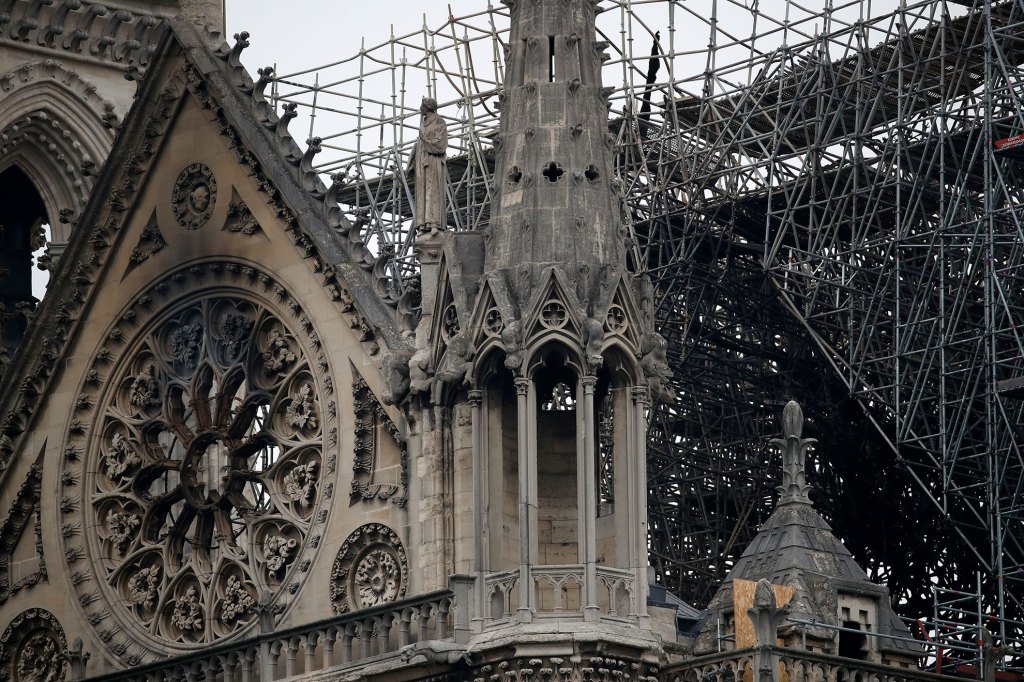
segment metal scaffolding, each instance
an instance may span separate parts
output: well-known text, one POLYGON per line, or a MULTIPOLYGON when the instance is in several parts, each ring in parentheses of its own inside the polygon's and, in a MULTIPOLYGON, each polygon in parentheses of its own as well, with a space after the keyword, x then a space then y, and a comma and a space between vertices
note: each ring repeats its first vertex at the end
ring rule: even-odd
MULTIPOLYGON (((651 558, 660 582, 696 604, 705 603, 772 507, 777 466, 766 445, 784 401, 794 397, 805 404, 818 445, 811 465, 819 506, 863 566, 888 585, 904 615, 926 615, 933 609, 932 586, 975 593, 979 571, 983 606, 1002 640, 1020 638, 1024 611, 1024 246, 1024 1, 825 2, 815 9, 787 0, 605 0, 599 24, 612 56, 603 67, 605 84, 614 87, 608 128, 617 138, 617 168, 633 242, 632 257, 657 285, 656 316, 669 345, 677 401, 652 409, 649 449, 651 558)), ((367 47, 348 60, 277 78, 273 90, 280 104, 295 103, 323 147, 318 168, 338 181, 340 201, 372 248, 395 247, 397 288, 413 275, 410 180, 405 171, 416 132, 420 95, 433 95, 450 125, 449 229, 479 229, 488 223, 493 152, 508 16, 505 7, 488 8, 367 47)))

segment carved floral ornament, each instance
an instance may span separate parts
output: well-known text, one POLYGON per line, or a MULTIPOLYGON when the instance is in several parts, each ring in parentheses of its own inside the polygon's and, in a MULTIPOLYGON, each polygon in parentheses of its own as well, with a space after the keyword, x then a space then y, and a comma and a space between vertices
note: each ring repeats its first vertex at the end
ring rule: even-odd
POLYGON ((67 668, 67 644, 64 632, 56 616, 43 609, 29 609, 16 616, 0 636, 0 679, 16 682, 57 682, 65 679, 67 668))
POLYGON ((167 280, 187 289, 194 287, 181 272, 154 286, 121 321, 125 329, 96 354, 96 367, 107 382, 80 401, 76 428, 70 429, 67 454, 81 445, 82 458, 65 457, 65 488, 80 488, 78 503, 67 493, 62 510, 87 530, 84 549, 74 547, 74 537, 64 540, 81 602, 103 641, 111 642, 114 622, 141 646, 112 649, 130 663, 138 662, 158 645, 183 647, 211 642, 240 633, 256 623, 260 595, 271 593, 276 614, 284 611, 287 595, 297 593, 320 539, 314 529, 326 520, 332 486, 322 480, 326 426, 337 427, 326 358, 321 356, 308 318, 280 285, 251 267, 212 264, 192 273, 204 284, 221 285, 175 302, 167 280), (257 293, 261 286, 287 302, 288 314, 257 293), (234 280, 236 289, 226 289, 223 280, 234 280), (152 299, 170 299, 162 306, 152 299), (80 426, 91 420, 91 431, 80 426))
POLYGON ((174 186, 172 194, 172 206, 175 218, 179 225, 186 230, 196 230, 204 226, 211 217, 216 202, 217 192, 217 184, 211 170, 202 163, 194 163, 185 168, 180 174, 174 186))
POLYGON ((345 540, 335 560, 331 575, 331 599, 333 611, 338 614, 392 602, 405 597, 408 583, 408 562, 405 550, 397 534, 390 528, 381 524, 371 523, 359 527, 345 540))

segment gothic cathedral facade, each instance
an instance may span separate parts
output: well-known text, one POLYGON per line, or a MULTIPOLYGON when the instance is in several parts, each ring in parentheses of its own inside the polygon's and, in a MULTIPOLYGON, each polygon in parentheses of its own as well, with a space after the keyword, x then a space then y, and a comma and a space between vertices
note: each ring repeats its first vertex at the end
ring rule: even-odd
MULTIPOLYGON (((264 97, 269 71, 252 78, 238 61, 246 36, 229 46, 195 23, 211 16, 158 17, 76 3, 7 2, 4 47, 28 36, 40 50, 66 50, 69 56, 14 66, 0 81, 5 93, 21 91, 23 144, 4 158, 32 201, 10 226, 25 242, 8 267, 5 368, 0 447, 0 677, 21 682, 115 675, 261 641, 271 633, 368 613, 375 619, 321 633, 287 669, 314 676, 313 657, 336 647, 351 662, 365 645, 383 662, 375 674, 411 679, 438 666, 477 670, 509 659, 508 646, 521 649, 521 664, 578 670, 602 655, 628 679, 645 678, 664 655, 647 607, 645 406, 667 377, 663 342, 652 327, 650 284, 627 268, 618 194, 613 176, 592 1, 510 3, 513 18, 491 225, 485 232, 449 232, 429 186, 429 162, 416 180, 432 222, 418 226, 419 275, 398 292, 385 275, 388 257, 363 243, 311 166, 316 141, 303 151, 287 130, 293 111, 275 111, 264 97), (49 291, 37 308, 29 307, 23 272, 43 222, 51 224, 49 291), (73 101, 65 120, 29 106, 33 87, 44 98, 73 101), (123 70, 138 83, 133 102, 100 78, 123 70), (67 148, 59 161, 44 152, 49 139, 67 148)), ((269 650, 250 659, 226 657, 216 673, 245 668, 270 678, 269 650)))

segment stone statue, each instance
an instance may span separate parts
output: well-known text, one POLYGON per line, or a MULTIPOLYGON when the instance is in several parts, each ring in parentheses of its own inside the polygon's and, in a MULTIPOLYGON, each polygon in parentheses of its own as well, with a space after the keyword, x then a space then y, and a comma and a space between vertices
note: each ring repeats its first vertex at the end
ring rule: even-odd
POLYGON ((411 170, 415 177, 415 192, 414 223, 418 232, 434 234, 444 229, 446 222, 446 193, 447 173, 445 163, 445 156, 448 143, 447 125, 437 112, 438 104, 433 98, 424 97, 420 109, 423 117, 418 137, 410 164, 411 170))
POLYGON ((640 365, 648 379, 651 390, 654 396, 665 402, 673 402, 675 397, 668 382, 672 375, 667 359, 667 342, 660 334, 653 332, 643 338, 641 344, 641 356, 640 365))
POLYGON ((448 351, 445 357, 444 366, 436 374, 437 378, 445 382, 460 385, 470 382, 473 366, 472 360, 473 350, 471 342, 466 332, 459 332, 448 341, 448 351))

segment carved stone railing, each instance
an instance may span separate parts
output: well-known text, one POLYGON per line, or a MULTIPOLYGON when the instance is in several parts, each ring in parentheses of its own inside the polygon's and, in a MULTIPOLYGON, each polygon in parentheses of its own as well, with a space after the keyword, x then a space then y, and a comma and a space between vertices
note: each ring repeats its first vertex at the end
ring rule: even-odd
POLYGON ((955 678, 921 670, 882 665, 877 663, 776 646, 763 646, 749 649, 729 651, 695 658, 664 668, 661 678, 663 682, 762 682, 766 678, 791 682, 947 682, 955 678))
MULTIPOLYGON (((552 618, 585 620, 587 570, 581 563, 560 565, 540 565, 529 567, 532 592, 530 600, 534 605, 531 616, 539 619, 552 618)), ((635 619, 640 612, 637 602, 636 577, 631 570, 602 566, 596 566, 594 574, 597 620, 627 621, 635 619)), ((516 619, 522 597, 519 584, 520 576, 518 570, 485 574, 481 580, 480 613, 473 614, 473 620, 484 629, 504 626, 516 619)))
POLYGON ((395 655, 404 647, 429 640, 453 641, 456 625, 453 621, 454 594, 447 589, 323 620, 306 625, 273 631, 271 624, 262 628, 267 631, 249 639, 206 647, 199 651, 139 666, 127 671, 108 674, 89 679, 99 682, 129 681, 134 682, 169 682, 182 680, 193 682, 269 682, 347 664, 360 663, 395 655))
POLYGON ((504 623, 510 621, 514 615, 517 607, 516 596, 519 574, 516 570, 488 574, 483 578, 482 613, 478 616, 487 626, 504 623))

